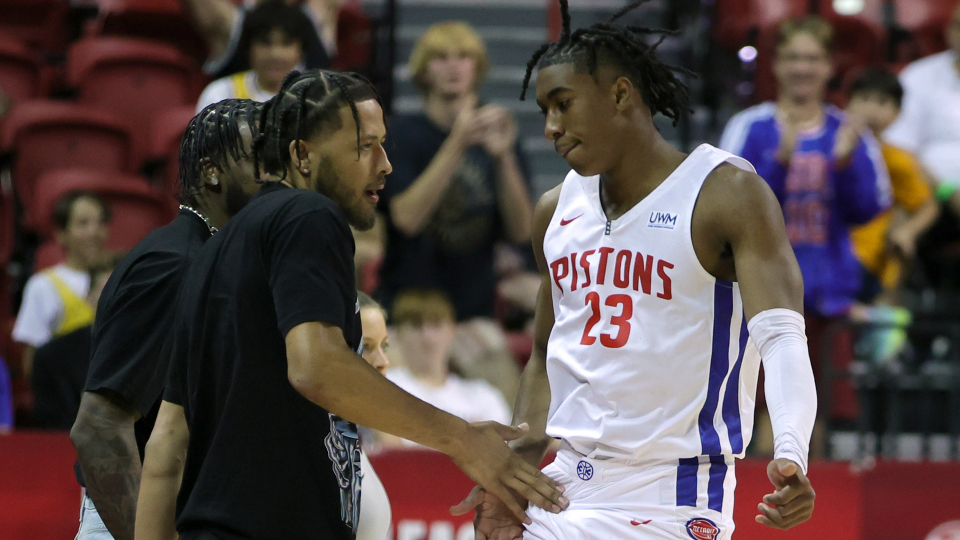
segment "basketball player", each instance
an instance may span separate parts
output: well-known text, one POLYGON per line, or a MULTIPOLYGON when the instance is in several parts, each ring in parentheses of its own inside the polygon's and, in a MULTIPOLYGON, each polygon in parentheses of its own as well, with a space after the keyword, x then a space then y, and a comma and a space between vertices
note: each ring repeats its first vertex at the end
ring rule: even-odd
POLYGON ((354 539, 359 519, 360 451, 355 423, 403 437, 447 453, 469 475, 506 501, 518 520, 525 519, 523 507, 510 497, 509 488, 519 491, 522 497, 557 513, 565 503, 551 480, 510 451, 502 441, 519 437, 524 431, 494 423, 469 424, 406 394, 360 357, 361 323, 354 279, 352 226, 365 231, 374 225, 377 194, 391 169, 382 145, 387 131, 375 89, 356 74, 324 72, 291 73, 277 97, 265 105, 257 149, 266 170, 280 180, 266 184, 224 230, 203 248, 181 290, 174 335, 174 358, 157 425, 148 445, 137 522, 137 538, 213 538, 354 539))
POLYGON ((535 211, 533 241, 542 279, 536 318, 536 346, 521 381, 514 420, 530 423, 530 433, 511 445, 532 464, 540 462, 550 438, 562 439, 555 462, 543 470, 564 486, 571 506, 557 515, 531 508, 525 531, 496 501, 476 491, 453 512, 465 512, 476 501, 478 538, 577 539, 663 539, 728 540, 733 532, 734 457, 742 457, 750 439, 760 357, 766 372, 766 392, 775 434, 775 456, 767 471, 776 491, 763 498, 756 521, 783 530, 808 520, 815 495, 806 476, 808 446, 816 409, 815 387, 804 337, 801 279, 776 198, 748 162, 705 144, 688 155, 673 149, 658 133, 651 117, 659 112, 676 121, 687 108, 687 88, 645 42, 649 29, 615 24, 615 20, 642 2, 633 2, 607 22, 570 33, 567 1, 561 1, 563 29, 559 42, 543 46, 530 61, 523 91, 535 66, 537 102, 546 116, 545 133, 573 169, 562 184, 543 196, 535 211))
POLYGON ((166 378, 170 349, 170 334, 177 291, 189 265, 205 241, 245 204, 258 185, 254 180, 250 148, 260 105, 248 100, 226 100, 205 108, 189 122, 180 149, 181 212, 171 223, 150 233, 120 262, 105 287, 99 303, 93 333, 91 361, 79 412, 70 435, 78 453, 77 480, 86 487, 78 539, 103 539, 132 540, 144 447, 153 427, 166 378))

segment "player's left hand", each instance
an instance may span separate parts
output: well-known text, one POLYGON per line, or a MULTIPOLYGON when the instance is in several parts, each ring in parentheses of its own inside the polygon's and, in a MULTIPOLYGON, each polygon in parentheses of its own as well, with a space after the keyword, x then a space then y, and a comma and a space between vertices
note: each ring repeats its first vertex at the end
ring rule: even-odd
POLYGON ((523 526, 504 504, 496 497, 488 493, 479 486, 475 486, 468 496, 460 503, 450 509, 450 513, 456 517, 467 513, 472 510, 476 510, 474 523, 475 531, 475 540, 522 540, 524 530, 523 526))
POLYGON ((790 460, 781 458, 770 462, 767 468, 768 477, 776 489, 774 493, 765 495, 758 508, 761 513, 754 518, 757 522, 772 528, 787 530, 810 519, 812 514, 816 495, 809 480, 802 471, 798 464, 790 460))

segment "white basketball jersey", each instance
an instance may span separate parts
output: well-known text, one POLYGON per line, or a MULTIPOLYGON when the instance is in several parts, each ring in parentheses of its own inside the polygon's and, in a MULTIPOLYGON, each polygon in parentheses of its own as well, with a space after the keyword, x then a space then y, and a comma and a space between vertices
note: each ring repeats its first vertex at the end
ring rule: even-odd
POLYGON ((748 171, 755 171, 747 161, 706 144, 699 146, 662 184, 618 219, 608 222, 600 203, 599 176, 583 177, 571 171, 562 185, 558 206, 545 234, 544 251, 551 276, 555 323, 547 347, 547 368, 552 395, 546 433, 564 439, 575 450, 590 458, 638 460, 677 459, 700 455, 742 455, 751 435, 760 354, 749 338, 738 284, 714 278, 701 266, 692 244, 691 217, 705 178, 724 161, 748 171))

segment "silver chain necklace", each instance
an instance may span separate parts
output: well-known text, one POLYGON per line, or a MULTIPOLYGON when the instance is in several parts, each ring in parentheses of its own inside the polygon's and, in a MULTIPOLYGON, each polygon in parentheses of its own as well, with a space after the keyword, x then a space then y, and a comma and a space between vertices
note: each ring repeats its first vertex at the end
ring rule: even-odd
POLYGON ((189 206, 182 204, 179 206, 180 210, 186 210, 191 212, 201 219, 205 224, 212 235, 218 232, 218 229, 210 224, 210 220, 195 209, 189 206))

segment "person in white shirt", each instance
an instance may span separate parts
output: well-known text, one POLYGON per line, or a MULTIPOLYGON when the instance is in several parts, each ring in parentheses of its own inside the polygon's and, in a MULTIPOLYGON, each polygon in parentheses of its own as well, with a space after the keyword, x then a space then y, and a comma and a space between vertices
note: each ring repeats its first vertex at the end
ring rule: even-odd
POLYGON ((27 281, 20 310, 12 334, 13 339, 24 346, 22 361, 24 375, 29 379, 32 369, 32 362, 35 350, 55 337, 66 334, 93 322, 94 310, 85 300, 89 292, 90 280, 89 269, 103 260, 106 255, 104 247, 109 232, 108 227, 111 217, 110 209, 102 199, 93 193, 84 191, 72 191, 59 200, 54 211, 54 219, 57 229, 56 238, 66 254, 64 262, 34 275, 27 281))
MULTIPOLYGON (((368 450, 361 450, 361 467, 362 475, 361 486, 362 500, 359 523, 356 536, 356 540, 386 540, 390 531, 392 513, 389 499, 384 487, 367 456, 368 450)), ((358 292, 358 301, 360 312, 362 329, 361 356, 383 375, 390 363, 386 351, 389 346, 384 310, 377 302, 362 292, 358 292)))
POLYGON ((250 69, 228 75, 213 81, 203 91, 197 103, 197 113, 208 105, 230 98, 245 99, 261 102, 267 101, 277 93, 285 76, 303 63, 307 43, 312 31, 310 20, 300 9, 277 0, 260 3, 246 15, 244 22, 244 38, 239 45, 238 54, 249 60, 250 69))
POLYGON ((900 75, 900 81, 905 90, 902 111, 899 117, 883 134, 887 142, 914 153, 938 183, 938 200, 944 201, 953 199, 952 207, 960 214, 960 194, 956 193, 960 186, 960 1, 945 29, 945 37, 950 49, 919 60, 906 67, 900 75))
MULTIPOLYGON (((470 422, 490 421, 505 422, 510 419, 511 411, 502 394, 485 380, 465 380, 450 372, 450 359, 456 336, 456 325, 453 305, 443 292, 429 289, 414 289, 400 292, 395 298, 392 311, 392 322, 396 327, 396 337, 402 351, 405 365, 387 370, 387 378, 412 395, 444 411, 470 422)), ((414 443, 381 433, 380 440, 385 447, 416 447, 414 443)))

